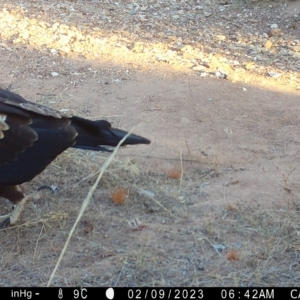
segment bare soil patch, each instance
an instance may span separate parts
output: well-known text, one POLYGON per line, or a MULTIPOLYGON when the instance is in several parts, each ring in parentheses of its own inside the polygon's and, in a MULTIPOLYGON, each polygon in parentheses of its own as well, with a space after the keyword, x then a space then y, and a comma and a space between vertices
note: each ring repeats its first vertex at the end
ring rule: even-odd
MULTIPOLYGON (((12 40, 18 36, 2 40, 5 45, 0 49, 1 87, 11 86, 13 90, 30 100, 92 119, 107 118, 114 125, 128 130, 135 125, 136 133, 151 139, 151 145, 124 148, 120 151, 117 158, 104 176, 71 242, 52 284, 58 286, 297 286, 300 280, 299 167, 300 153, 298 70, 285 65, 284 75, 280 77, 268 77, 269 65, 261 64, 262 73, 249 70, 229 72, 228 81, 217 75, 202 76, 190 66, 145 58, 134 60, 136 54, 124 56, 99 54, 99 57, 80 57, 79 53, 68 54, 51 52, 49 47, 39 48, 26 42, 14 44, 12 40), (126 201, 120 206, 112 201, 112 195, 121 188, 126 190, 126 201)), ((57 194, 45 194, 44 199, 28 204, 18 225, 0 233, 1 239, 0 252, 1 286, 45 286, 53 269, 82 203, 107 155, 69 149, 30 183, 26 184, 29 193, 42 184, 58 185, 57 194)), ((6 200, 0 200, 0 213, 7 213, 11 206, 6 200)), ((25 1, 33 5, 27 8, 27 17, 34 13, 34 1, 25 1)), ((236 3, 233 9, 252 9, 236 3)), ((221 72, 219 59, 213 74, 221 72)), ((267 9, 270 4, 266 4, 266 20, 271 20, 267 9)), ((72 3, 76 8, 82 1, 72 3)), ((58 18, 59 14, 54 10, 53 15, 58 18)), ((109 7, 114 5, 107 0, 109 7)))

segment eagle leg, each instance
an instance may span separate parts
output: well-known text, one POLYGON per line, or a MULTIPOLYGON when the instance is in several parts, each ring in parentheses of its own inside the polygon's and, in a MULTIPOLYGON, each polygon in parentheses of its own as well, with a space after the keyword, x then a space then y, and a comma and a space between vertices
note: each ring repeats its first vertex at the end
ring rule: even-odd
POLYGON ((23 190, 21 186, 0 186, 0 196, 1 196, 9 200, 14 203, 15 207, 13 211, 9 214, 1 216, 0 215, 0 220, 4 220, 2 224, 2 228, 8 227, 6 226, 8 225, 13 225, 17 223, 23 210, 27 202, 31 200, 37 200, 41 198, 41 193, 39 192, 35 192, 26 196, 24 195, 23 190))
MULTIPOLYGON (((6 217, 2 224, 2 229, 6 228, 9 225, 14 225, 19 221, 21 213, 22 213, 27 202, 33 200, 37 200, 41 198, 41 194, 39 192, 35 192, 27 196, 24 196, 24 198, 16 204, 14 209, 13 212, 7 215, 9 217, 6 217)), ((0 219, 3 219, 3 216, 0 216, 0 219)))

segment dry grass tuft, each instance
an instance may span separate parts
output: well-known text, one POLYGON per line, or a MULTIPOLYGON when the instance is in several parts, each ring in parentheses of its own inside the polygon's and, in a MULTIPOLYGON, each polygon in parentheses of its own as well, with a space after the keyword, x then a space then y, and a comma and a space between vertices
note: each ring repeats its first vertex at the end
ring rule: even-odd
POLYGON ((235 211, 235 212, 239 210, 236 205, 235 205, 231 203, 227 203, 226 206, 227 210, 230 211, 235 211))
POLYGON ((237 250, 232 250, 228 252, 226 256, 227 258, 227 260, 234 261, 240 260, 239 259, 239 254, 237 250))
POLYGON ((111 198, 115 204, 124 204, 125 200, 127 196, 128 192, 125 188, 121 187, 111 193, 111 198))
POLYGON ((172 169, 167 172, 167 176, 171 179, 179 179, 181 176, 181 170, 179 169, 174 168, 172 169))

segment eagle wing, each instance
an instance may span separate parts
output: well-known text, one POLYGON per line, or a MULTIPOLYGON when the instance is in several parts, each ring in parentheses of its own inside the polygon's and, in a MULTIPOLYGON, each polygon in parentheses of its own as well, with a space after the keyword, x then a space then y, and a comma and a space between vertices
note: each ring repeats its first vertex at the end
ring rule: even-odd
POLYGON ((48 164, 53 160, 62 152, 75 144, 75 138, 78 132, 71 125, 71 120, 59 112, 50 108, 27 101, 20 96, 5 90, 0 89, 0 185, 14 185, 29 181, 45 169, 48 164), (32 123, 37 123, 38 127, 32 127, 32 123))

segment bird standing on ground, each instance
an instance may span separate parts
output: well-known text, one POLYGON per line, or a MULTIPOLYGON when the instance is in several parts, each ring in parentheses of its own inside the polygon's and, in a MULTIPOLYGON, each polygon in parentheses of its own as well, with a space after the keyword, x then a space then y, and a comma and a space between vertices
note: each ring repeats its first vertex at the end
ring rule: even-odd
MULTIPOLYGON (((39 174, 61 153, 70 147, 98 151, 110 151, 104 146, 116 146, 119 142, 128 132, 116 128, 112 128, 110 123, 104 120, 93 121, 75 116, 70 117, 58 111, 26 100, 19 95, 6 90, 0 89, 0 197, 4 197, 14 203, 15 207, 12 213, 4 216, 0 216, 0 220, 4 219, 3 226, 14 225, 19 219, 21 213, 27 201, 41 198, 39 192, 34 193, 27 196, 24 193, 24 189, 21 184, 29 181, 39 174)), ((149 144, 149 140, 137 135, 131 134, 127 138, 122 145, 149 144)))

